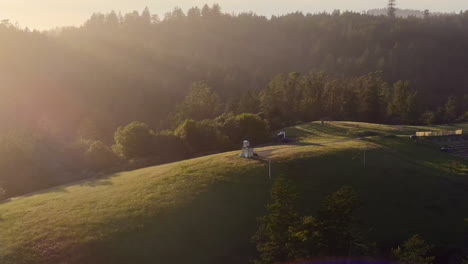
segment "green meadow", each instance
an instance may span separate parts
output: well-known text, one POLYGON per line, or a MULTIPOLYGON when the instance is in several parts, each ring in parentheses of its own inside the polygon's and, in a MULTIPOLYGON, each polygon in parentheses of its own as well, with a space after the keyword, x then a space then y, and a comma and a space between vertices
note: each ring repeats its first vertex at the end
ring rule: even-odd
MULTIPOLYGON (((235 151, 110 175, 48 190, 3 202, 0 206, 0 263, 167 263, 246 263, 257 255, 251 239, 257 228, 257 218, 265 214, 265 205, 268 201, 271 184, 267 162, 261 159, 242 159, 235 151)), ((284 175, 294 180, 301 194, 298 206, 304 214, 314 215, 324 197, 344 185, 352 186, 361 196, 362 206, 359 210, 360 223, 369 239, 382 246, 391 247, 414 234, 420 234, 433 244, 461 244, 467 233, 464 220, 468 215, 468 163, 439 150, 430 144, 415 143, 408 136, 419 130, 468 129, 468 124, 433 127, 394 126, 347 122, 333 122, 323 125, 316 122, 286 128, 287 135, 296 139, 287 145, 266 146, 255 150, 262 156, 272 159, 272 178, 284 175)))

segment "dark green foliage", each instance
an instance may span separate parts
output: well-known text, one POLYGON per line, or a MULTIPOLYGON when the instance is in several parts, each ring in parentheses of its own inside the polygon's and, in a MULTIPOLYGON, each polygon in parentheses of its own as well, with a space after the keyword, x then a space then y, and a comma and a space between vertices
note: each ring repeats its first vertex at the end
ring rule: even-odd
POLYGON ((85 160, 89 168, 96 171, 99 171, 111 168, 116 164, 118 159, 114 152, 110 148, 100 141, 96 141, 90 144, 88 149, 85 153, 85 160))
POLYGON ((353 256, 369 256, 374 246, 365 240, 358 230, 355 212, 360 205, 360 201, 355 191, 349 187, 344 187, 326 197, 316 217, 308 216, 300 218, 293 205, 298 196, 284 179, 279 179, 272 188, 272 201, 268 206, 269 214, 261 219, 261 224, 254 239, 257 243, 257 248, 261 254, 258 263, 274 263, 295 260, 303 258, 353 256))
POLYGON ((435 113, 435 117, 436 123, 446 123, 446 117, 447 119, 446 112, 446 108, 444 107, 438 107, 436 112, 435 113))
POLYGON ((361 87, 361 95, 362 100, 360 106, 360 114, 361 116, 360 120, 368 122, 378 122, 384 118, 383 109, 385 109, 383 104, 382 95, 383 88, 385 84, 382 78, 381 73, 373 73, 362 77, 356 80, 357 85, 361 87))
POLYGON ((155 144, 155 150, 158 155, 162 161, 172 161, 182 159, 188 157, 188 151, 184 142, 181 138, 177 136, 171 131, 162 131, 156 135, 154 140, 155 144))
POLYGON ((186 120, 175 130, 174 135, 182 140, 189 151, 193 154, 199 154, 232 149, 236 149, 241 145, 243 140, 249 140, 256 145, 267 142, 270 138, 270 134, 268 122, 255 114, 243 114, 237 115, 229 114, 225 114, 213 120, 206 119, 201 121, 186 120))
POLYGON ((468 94, 465 94, 463 98, 462 109, 463 112, 468 112, 468 94))
POLYGON ((229 140, 225 135, 221 134, 217 127, 215 122, 211 120, 206 120, 198 122, 193 120, 185 120, 175 131, 175 135, 179 137, 186 143, 189 150, 193 153, 201 154, 203 153, 207 153, 229 149, 229 140))
MULTIPOLYGON (((419 116, 417 104, 417 93, 410 88, 409 82, 397 81, 393 86, 393 100, 390 106, 389 113, 393 119, 399 123, 412 124, 417 124, 419 121, 419 116)), ((433 120, 427 120, 431 118, 427 115, 425 118, 427 122, 433 122, 433 120)))
POLYGON ((421 116, 419 102, 420 96, 410 87, 409 82, 398 81, 391 86, 383 80, 381 71, 359 77, 346 79, 332 76, 321 73, 312 73, 302 76, 297 73, 292 73, 288 75, 279 75, 275 77, 261 94, 261 106, 262 112, 274 128, 279 128, 299 122, 322 119, 340 120, 341 119, 362 121, 378 123, 387 122, 414 124, 420 123, 421 116))
POLYGON ((249 91, 242 95, 238 103, 236 113, 251 113, 256 114, 260 112, 260 102, 261 102, 258 94, 252 91, 249 91))
POLYGON ((271 200, 267 207, 268 215, 259 219, 259 228, 253 239, 257 245, 257 249, 260 253, 260 257, 254 262, 260 264, 265 264, 282 263, 288 261, 294 260, 299 252, 300 248, 300 238, 296 233, 297 227, 302 222, 296 209, 296 203, 298 196, 294 187, 291 181, 284 177, 280 177, 275 181, 271 191, 271 200))
POLYGON ((114 138, 116 144, 112 147, 115 153, 125 158, 130 159, 151 156, 155 152, 154 138, 155 134, 146 124, 139 122, 133 122, 128 125, 124 127, 119 127, 115 133, 114 138))
POLYGON ((307 258, 312 258, 316 257, 320 255, 320 238, 321 236, 319 227, 319 223, 316 218, 311 216, 307 216, 302 218, 300 223, 295 226, 291 228, 292 235, 299 243, 298 249, 296 253, 296 259, 307 258))
POLYGON ((401 264, 432 264, 434 260, 434 257, 428 255, 429 251, 431 250, 431 246, 427 244, 425 240, 419 235, 414 235, 406 241, 399 247, 393 250, 394 255, 397 257, 401 264))
MULTIPOLYGON (((0 184, 5 192, 6 197, 9 197, 30 192, 56 184, 71 180, 65 172, 66 167, 68 172, 73 171, 73 167, 67 165, 68 154, 60 150, 63 146, 59 146, 54 142, 50 141, 42 137, 38 136, 22 131, 10 131, 0 136, 0 184)), ((79 159, 73 161, 79 165, 79 159)))
POLYGON ((458 117, 459 111, 459 107, 457 98, 454 96, 450 96, 448 99, 447 103, 445 105, 445 121, 448 122, 453 122, 458 117))
POLYGON ((282 74, 277 76, 270 82, 268 86, 263 92, 261 96, 261 109, 274 128, 283 127, 294 123, 300 119, 299 111, 301 96, 304 90, 301 83, 303 79, 300 74, 296 72, 292 72, 287 75, 282 74))
POLYGON ((435 113, 430 111, 428 111, 424 113, 421 118, 421 122, 426 125, 432 125, 436 123, 437 121, 437 117, 435 113))
POLYGON ((460 121, 464 122, 468 121, 468 111, 466 112, 460 117, 460 121))
POLYGON ((197 121, 207 119, 211 119, 217 117, 221 113, 221 109, 220 98, 213 91, 205 82, 198 82, 193 84, 190 92, 185 98, 183 102, 178 106, 178 110, 177 117, 179 121, 190 119, 197 121))
POLYGON ((267 121, 261 118, 255 114, 241 114, 236 116, 232 115, 226 115, 216 119, 219 124, 222 134, 227 136, 232 144, 237 146, 241 144, 243 140, 250 140, 252 144, 256 145, 261 144, 267 142, 270 138, 270 134, 269 125, 267 121))
POLYGON ((347 256, 354 251, 353 250, 359 241, 360 236, 355 229, 356 220, 354 214, 360 205, 360 201, 355 191, 349 187, 342 187, 341 189, 330 195, 324 200, 322 207, 317 214, 318 230, 319 233, 318 246, 320 253, 326 256, 347 256))

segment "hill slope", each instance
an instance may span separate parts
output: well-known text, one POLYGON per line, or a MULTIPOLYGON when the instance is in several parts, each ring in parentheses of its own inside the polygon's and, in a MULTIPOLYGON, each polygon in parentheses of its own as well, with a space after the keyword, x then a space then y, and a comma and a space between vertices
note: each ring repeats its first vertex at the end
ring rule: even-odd
MULTIPOLYGON (((266 163, 260 160, 247 160, 238 157, 238 152, 230 152, 113 175, 106 178, 87 181, 12 200, 0 205, 0 263, 245 263, 255 255, 255 247, 249 240, 257 227, 256 218, 264 214, 271 184, 268 178, 266 163)), ((353 186, 361 195, 364 203, 360 213, 364 225, 375 227, 369 236, 382 244, 391 244, 416 233, 422 234, 434 243, 461 243, 464 236, 463 221, 468 211, 468 192, 467 165, 426 145, 412 143, 406 135, 423 128, 390 126, 345 122, 334 122, 325 126, 315 123, 301 125, 287 129, 288 134, 299 139, 295 144, 260 148, 258 152, 273 159, 273 176, 284 174, 294 179, 301 190, 301 211, 313 214, 323 197, 343 185, 353 186), (358 140, 354 139, 371 132, 381 135, 358 140), (362 161, 363 149, 367 149, 365 169, 362 161)))

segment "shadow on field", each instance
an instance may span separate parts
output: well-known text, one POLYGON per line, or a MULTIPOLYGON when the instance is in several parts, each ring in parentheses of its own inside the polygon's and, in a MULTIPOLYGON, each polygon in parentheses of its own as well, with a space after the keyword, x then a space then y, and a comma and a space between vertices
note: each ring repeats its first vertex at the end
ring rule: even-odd
POLYGON ((113 183, 109 180, 97 180, 95 181, 91 181, 80 184, 80 186, 93 187, 102 186, 106 186, 113 185, 113 183))

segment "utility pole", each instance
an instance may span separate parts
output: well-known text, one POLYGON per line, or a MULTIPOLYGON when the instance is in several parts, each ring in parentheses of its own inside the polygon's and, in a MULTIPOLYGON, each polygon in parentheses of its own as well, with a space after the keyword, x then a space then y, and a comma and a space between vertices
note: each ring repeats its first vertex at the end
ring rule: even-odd
POLYGON ((271 180, 272 179, 271 174, 271 159, 268 160, 269 168, 269 179, 271 180))
POLYGON ((389 0, 388 3, 387 11, 387 15, 391 18, 395 18, 396 14, 396 0, 389 0))
POLYGON ((364 149, 364 168, 366 168, 366 153, 367 149, 364 149))

